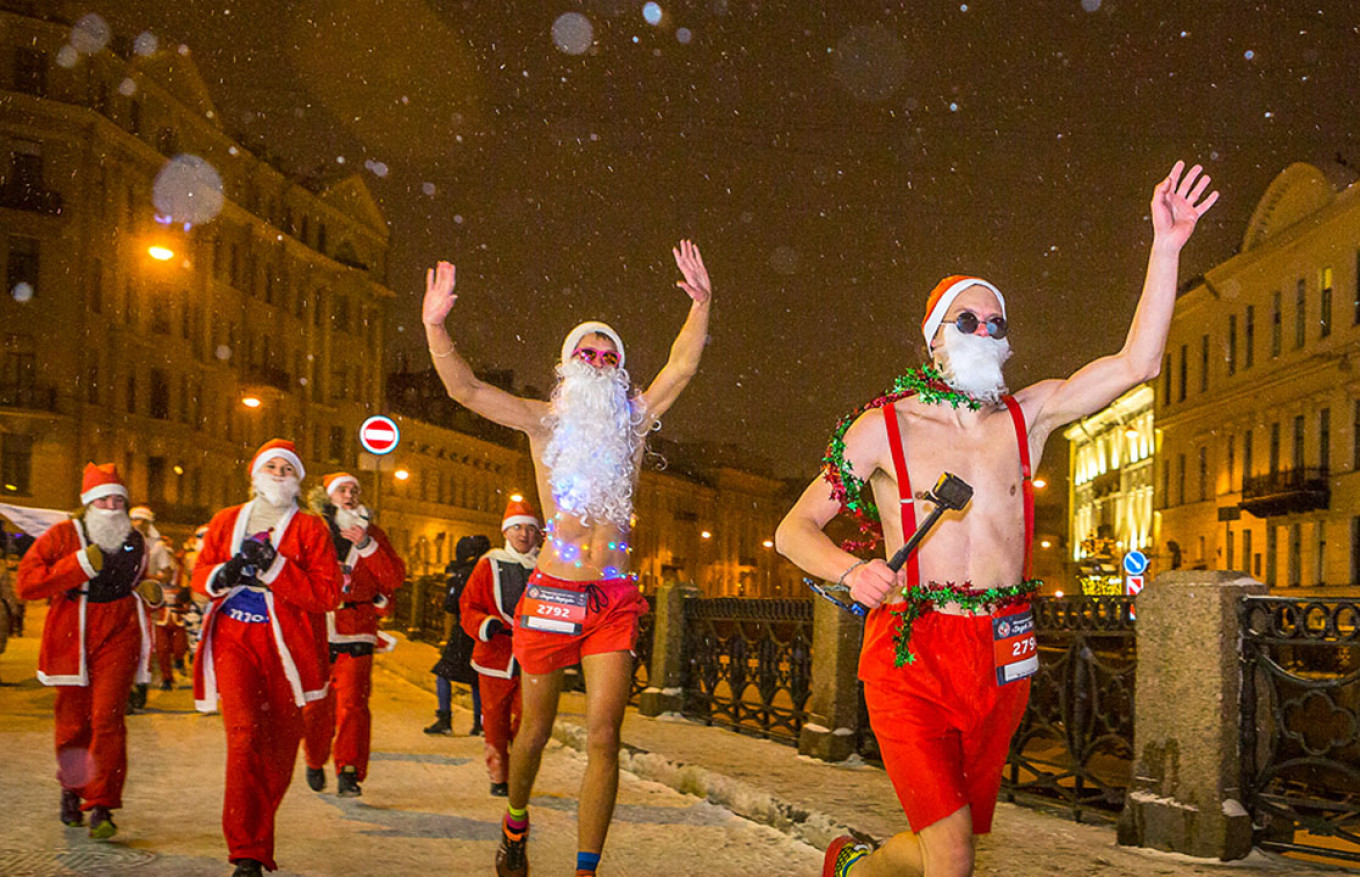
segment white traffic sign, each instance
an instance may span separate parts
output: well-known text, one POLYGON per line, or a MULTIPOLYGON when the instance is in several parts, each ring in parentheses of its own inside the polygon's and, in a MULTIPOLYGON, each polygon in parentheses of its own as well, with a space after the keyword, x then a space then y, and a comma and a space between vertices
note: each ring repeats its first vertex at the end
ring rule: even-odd
POLYGON ((1125 591, 1127 596, 1137 596, 1143 588, 1144 584, 1144 577, 1141 575, 1131 575, 1126 577, 1126 586, 1125 591))
POLYGON ((395 450, 400 440, 400 431, 396 423, 390 418, 378 414, 365 420, 359 430, 359 440, 362 447, 368 452, 379 456, 388 454, 395 450))

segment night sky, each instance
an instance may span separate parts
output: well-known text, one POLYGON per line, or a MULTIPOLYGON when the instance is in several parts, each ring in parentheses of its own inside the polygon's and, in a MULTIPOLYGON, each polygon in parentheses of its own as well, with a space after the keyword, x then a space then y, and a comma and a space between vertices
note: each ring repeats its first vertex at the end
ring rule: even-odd
MULTIPOLYGON (((545 388, 563 335, 582 318, 605 318, 623 333, 634 380, 646 384, 661 365, 687 310, 669 248, 684 236, 701 245, 716 290, 712 337, 698 376, 663 425, 667 438, 735 442, 772 462, 776 474, 810 476, 835 418, 878 393, 924 354, 919 328, 925 294, 943 274, 986 275, 1006 293, 1013 329, 1012 387, 1063 374, 1121 345, 1139 293, 1150 235, 1146 206, 1153 186, 1178 157, 1203 162, 1223 195, 1183 254, 1183 280, 1233 256, 1255 205, 1273 176, 1293 161, 1360 163, 1360 3, 1073 1, 896 3, 724 0, 663 3, 655 26, 633 0, 542 3, 438 0, 119 0, 97 10, 123 35, 150 30, 166 45, 187 43, 231 131, 250 145, 265 142, 297 172, 362 171, 392 225, 392 285, 400 294, 390 338, 393 364, 404 350, 425 366, 418 311, 425 267, 441 256, 457 263, 460 295, 449 327, 475 368, 516 368, 519 382, 545 388)), ((1066 469, 1061 439, 1049 443, 1044 471, 1066 469)))

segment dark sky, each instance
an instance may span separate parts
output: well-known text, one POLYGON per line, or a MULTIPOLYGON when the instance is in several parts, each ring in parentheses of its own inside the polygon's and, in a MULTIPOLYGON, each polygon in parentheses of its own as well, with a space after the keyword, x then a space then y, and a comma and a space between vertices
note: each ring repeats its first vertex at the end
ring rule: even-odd
MULTIPOLYGON (((941 276, 958 271, 986 275, 1006 293, 1013 330, 1012 386, 1064 374, 1121 345, 1140 290, 1150 236, 1146 207, 1152 187, 1178 157, 1204 163, 1224 195, 1184 254, 1182 279, 1233 255, 1253 209, 1273 176, 1293 161, 1360 161, 1360 5, 1352 2, 1060 0, 894 3, 720 0, 663 3, 655 27, 635 0, 468 0, 112 0, 99 11, 123 34, 151 30, 166 43, 186 42, 233 131, 266 141, 298 170, 362 168, 393 231, 394 351, 420 350, 419 300, 425 267, 442 256, 459 265, 459 294, 450 329, 476 368, 516 368, 520 381, 544 387, 564 333, 582 318, 608 319, 623 334, 635 381, 651 380, 687 310, 669 248, 682 235, 700 243, 716 287, 712 339, 697 378, 663 425, 668 438, 737 442, 772 461, 778 474, 810 475, 836 417, 882 390, 903 367, 920 362, 923 297, 941 276), (571 11, 592 24, 593 47, 571 55, 554 44, 554 21, 571 11)), ((1053 441, 1043 469, 1065 469, 1065 448, 1053 441)))

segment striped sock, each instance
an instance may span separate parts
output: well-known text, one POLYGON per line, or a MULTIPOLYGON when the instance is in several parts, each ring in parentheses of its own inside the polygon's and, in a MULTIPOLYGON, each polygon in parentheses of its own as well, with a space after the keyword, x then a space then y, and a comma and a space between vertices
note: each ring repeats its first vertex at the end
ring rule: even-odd
POLYGON ((526 830, 529 822, 527 808, 518 809, 511 806, 507 806, 506 826, 511 830, 517 833, 522 832, 526 830))

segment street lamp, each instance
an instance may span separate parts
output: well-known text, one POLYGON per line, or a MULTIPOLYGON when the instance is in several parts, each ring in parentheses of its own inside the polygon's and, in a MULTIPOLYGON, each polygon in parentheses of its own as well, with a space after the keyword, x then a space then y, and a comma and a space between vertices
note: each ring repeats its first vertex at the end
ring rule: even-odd
POLYGON ((773 547, 774 545, 773 541, 767 539, 762 542, 763 547, 768 549, 773 547))
POLYGON ((251 409, 255 409, 260 407, 262 403, 260 398, 252 395, 246 395, 241 400, 241 404, 246 407, 251 409))
POLYGON ((174 251, 166 247, 158 245, 153 245, 148 248, 148 254, 155 260, 165 262, 175 257, 174 251))
POLYGON ((1045 488, 1047 484, 1046 480, 1041 477, 1038 477, 1033 480, 1033 487, 1036 489, 1041 489, 1045 488))
POLYGON ((403 468, 399 468, 393 474, 398 481, 406 481, 410 476, 410 472, 403 468))
POLYGON ((709 530, 705 530, 701 531, 701 538, 706 540, 712 538, 712 534, 709 530))

